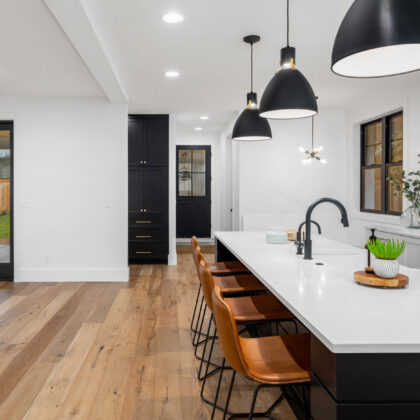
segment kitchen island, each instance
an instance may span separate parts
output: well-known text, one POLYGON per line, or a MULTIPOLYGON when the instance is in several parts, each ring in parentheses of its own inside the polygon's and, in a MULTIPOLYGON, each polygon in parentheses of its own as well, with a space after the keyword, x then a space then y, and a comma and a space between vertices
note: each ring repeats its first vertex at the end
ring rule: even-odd
POLYGON ((288 308, 311 334, 311 358, 312 380, 310 393, 312 414, 315 420, 420 419, 420 271, 402 267, 400 271, 410 277, 409 287, 402 289, 380 289, 358 285, 353 278, 353 272, 365 269, 367 251, 320 237, 313 240, 313 260, 306 260, 296 254, 296 246, 292 243, 281 245, 266 244, 264 232, 216 232, 216 261, 239 260, 288 308))

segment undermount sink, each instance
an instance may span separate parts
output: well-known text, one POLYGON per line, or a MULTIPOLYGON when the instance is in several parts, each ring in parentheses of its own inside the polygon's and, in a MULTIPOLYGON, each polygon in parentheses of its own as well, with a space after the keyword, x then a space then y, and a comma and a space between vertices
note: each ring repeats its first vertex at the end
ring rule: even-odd
POLYGON ((329 249, 325 248, 313 249, 313 256, 332 255, 357 255, 361 254, 364 250, 352 248, 348 247, 350 248, 341 248, 335 249, 331 248, 329 249))

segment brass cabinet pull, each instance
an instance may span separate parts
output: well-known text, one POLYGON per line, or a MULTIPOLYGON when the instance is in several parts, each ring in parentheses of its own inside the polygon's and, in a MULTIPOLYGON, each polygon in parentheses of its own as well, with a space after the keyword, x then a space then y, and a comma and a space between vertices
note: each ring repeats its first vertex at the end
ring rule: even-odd
POLYGON ((152 238, 152 236, 150 235, 139 235, 141 236, 136 236, 136 238, 152 238))
POLYGON ((152 254, 152 252, 148 251, 141 251, 143 252, 138 251, 138 252, 135 253, 138 254, 152 254))
POLYGON ((152 222, 150 221, 136 221, 136 223, 141 224, 149 224, 152 222))

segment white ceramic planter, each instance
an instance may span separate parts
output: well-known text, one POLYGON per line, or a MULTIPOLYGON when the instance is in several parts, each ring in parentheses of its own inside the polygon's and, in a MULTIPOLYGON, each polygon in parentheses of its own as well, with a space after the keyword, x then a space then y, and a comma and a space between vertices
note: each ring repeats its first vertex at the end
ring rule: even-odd
POLYGON ((399 271, 399 267, 400 267, 398 260, 394 260, 376 259, 373 264, 373 269, 376 275, 379 277, 388 279, 396 277, 399 271))

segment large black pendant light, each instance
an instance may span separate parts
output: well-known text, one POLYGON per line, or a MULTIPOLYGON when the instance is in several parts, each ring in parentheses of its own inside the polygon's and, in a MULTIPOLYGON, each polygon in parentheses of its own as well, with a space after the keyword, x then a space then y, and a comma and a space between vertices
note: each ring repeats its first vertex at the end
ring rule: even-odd
POLYGON ((253 90, 253 44, 260 41, 260 37, 256 35, 249 35, 242 40, 251 45, 251 91, 247 95, 247 102, 248 106, 240 115, 237 120, 233 129, 232 140, 247 141, 271 140, 272 136, 270 125, 266 119, 260 117, 257 105, 257 94, 253 90))
POLYGON ((390 76, 420 70, 420 1, 416 0, 355 0, 342 22, 336 37, 332 55, 332 72, 343 76, 361 78, 390 76))
POLYGON ((281 49, 281 67, 268 84, 262 96, 260 107, 260 115, 265 118, 274 119, 293 119, 310 117, 318 113, 318 108, 316 98, 313 90, 310 84, 303 74, 295 67, 296 61, 295 48, 289 46, 289 0, 287 0, 287 47, 281 49))

